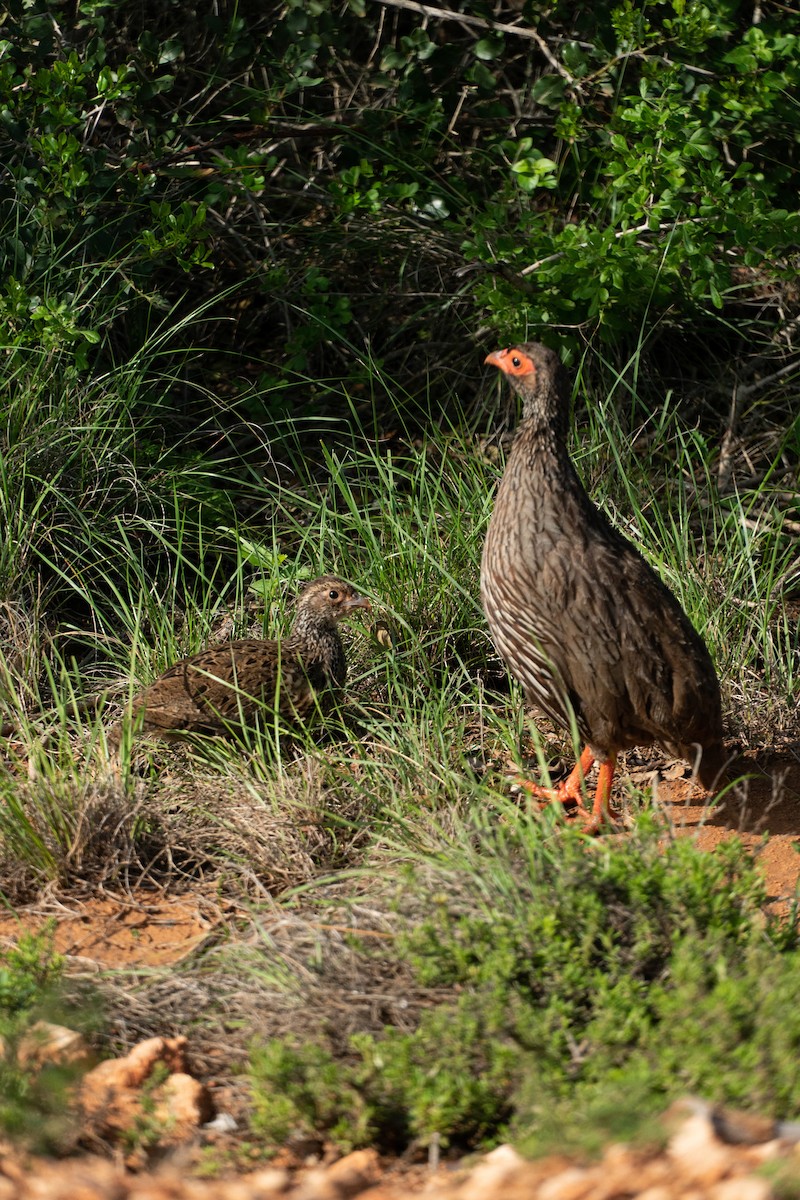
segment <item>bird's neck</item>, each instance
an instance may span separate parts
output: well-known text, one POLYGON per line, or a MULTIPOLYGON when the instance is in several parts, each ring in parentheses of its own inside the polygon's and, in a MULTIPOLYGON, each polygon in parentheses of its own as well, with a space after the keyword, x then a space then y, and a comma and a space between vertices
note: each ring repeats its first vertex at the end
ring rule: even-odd
POLYGON ((304 650, 313 651, 318 647, 337 644, 340 640, 337 627, 334 622, 322 619, 316 616, 301 613, 297 617, 292 627, 290 636, 292 641, 304 650))
POLYGON ((567 450, 565 434, 557 419, 546 420, 536 416, 525 416, 519 425, 512 449, 512 457, 527 469, 536 474, 545 474, 557 479, 571 477, 575 473, 567 450))
POLYGON ((540 440, 544 446, 548 446, 556 450, 563 446, 565 454, 568 434, 570 398, 568 385, 563 371, 558 371, 553 376, 541 379, 535 388, 520 386, 518 393, 522 401, 522 418, 519 424, 519 432, 540 440))
POLYGON ((290 647, 307 663, 318 663, 323 665, 326 673, 332 677, 335 682, 340 683, 344 682, 344 667, 345 659, 343 645, 336 623, 300 614, 296 620, 290 635, 290 647))

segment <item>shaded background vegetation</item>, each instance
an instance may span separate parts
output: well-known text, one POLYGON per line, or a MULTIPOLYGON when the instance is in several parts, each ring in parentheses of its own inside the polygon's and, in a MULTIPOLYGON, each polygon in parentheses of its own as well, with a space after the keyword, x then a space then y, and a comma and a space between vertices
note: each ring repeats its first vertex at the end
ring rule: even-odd
POLYGON ((507 337, 550 332, 576 361, 586 345, 621 366, 640 345, 653 350, 666 385, 697 380, 725 412, 734 385, 779 368, 791 347, 797 313, 797 87, 800 70, 799 21, 781 5, 476 3, 449 6, 439 18, 393 0, 290 0, 283 4, 18 3, 12 0, 1 27, 3 336, 11 372, 56 359, 82 379, 132 359, 166 329, 185 357, 168 399, 169 424, 196 423, 198 381, 209 383, 260 421, 290 405, 309 412, 341 378, 371 388, 377 366, 415 397, 471 396, 480 377, 479 350, 507 337), (308 379, 299 399, 290 384, 308 379))
MULTIPOLYGON (((316 464, 322 477, 334 469, 319 444, 358 438, 396 450, 393 438, 435 433, 443 420, 469 430, 506 428, 514 416, 483 384, 482 356, 492 345, 528 336, 552 341, 582 374, 580 394, 610 399, 623 437, 634 431, 643 467, 677 477, 679 456, 663 433, 676 411, 700 440, 706 482, 724 494, 758 495, 754 519, 783 538, 781 587, 791 596, 797 574, 785 568, 786 538, 796 532, 800 440, 796 396, 800 217, 797 204, 799 18, 778 3, 536 4, 532 0, 425 7, 408 0, 289 0, 284 4, 11 0, 0 23, 0 339, 3 349, 0 507, 7 535, 0 550, 0 598, 16 607, 5 623, 15 644, 25 620, 116 626, 132 568, 180 599, 198 578, 218 589, 241 557, 240 522, 255 522, 278 557, 259 561, 268 572, 305 543, 275 530, 286 514, 279 488, 316 464)), ((620 461, 612 450, 590 463, 590 487, 620 461)), ((696 518, 708 501, 689 496, 696 518)))
POLYGON ((613 366, 626 382, 618 399, 697 404, 722 450, 720 478, 729 483, 737 438, 749 444, 745 475, 759 483, 778 460, 796 466, 798 435, 791 427, 798 305, 797 101, 800 49, 799 21, 781 5, 469 3, 430 16, 399 0, 289 0, 284 5, 11 1, 0 27, 0 224, 3 451, 10 538, 0 561, 0 592, 16 600, 29 571, 51 582, 98 510, 157 552, 153 531, 177 473, 182 491, 231 520, 231 502, 241 514, 248 467, 263 479, 263 444, 250 425, 270 436, 287 415, 302 417, 313 441, 334 428, 316 417, 354 418, 368 430, 391 430, 399 415, 423 424, 454 405, 479 416, 480 354, 495 342, 526 335, 554 340, 591 375, 613 366))
POLYGON ((506 769, 541 748, 490 645, 478 601, 478 556, 514 412, 481 367, 486 350, 524 336, 554 343, 578 375, 572 451, 588 489, 650 558, 705 636, 722 678, 728 733, 747 747, 797 753, 800 490, 798 206, 800 19, 786 4, 468 2, 422 6, 411 0, 218 0, 10 0, 0 17, 0 704, 15 736, 3 740, 0 776, 0 881, 6 897, 27 901, 41 889, 218 881, 221 891, 266 904, 246 953, 235 935, 151 984, 123 981, 116 1004, 118 1041, 186 1028, 244 1061, 251 1032, 263 1039, 250 1061, 255 1124, 277 1141, 289 1126, 339 1129, 343 1140, 445 1137, 469 1145, 558 1123, 575 1097, 581 1125, 616 1071, 619 1094, 655 1105, 685 1087, 788 1115, 798 1112, 797 1041, 796 911, 764 920, 765 893, 745 852, 705 856, 648 817, 633 837, 586 854, 585 840, 507 800, 506 769), (361 627, 347 635, 359 730, 317 746, 311 735, 281 761, 269 745, 214 744, 195 758, 165 748, 121 779, 103 774, 104 711, 89 713, 78 700, 98 688, 119 698, 209 639, 282 628, 283 602, 308 573, 337 569, 365 588, 388 623, 388 646, 361 627), (741 1068, 722 1080, 718 1065, 744 1046, 741 1068), (776 1003, 753 1007, 752 995, 770 985, 776 1003), (385 1008, 352 997, 387 994, 385 1008))

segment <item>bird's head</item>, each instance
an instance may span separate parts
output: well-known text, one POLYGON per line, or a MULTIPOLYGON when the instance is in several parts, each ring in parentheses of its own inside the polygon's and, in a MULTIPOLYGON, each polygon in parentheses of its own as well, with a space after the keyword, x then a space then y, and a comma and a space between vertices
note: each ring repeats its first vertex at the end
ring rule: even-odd
POLYGON ((523 419, 537 426, 555 427, 559 434, 566 434, 569 391, 565 370, 556 352, 540 343, 528 342, 491 352, 484 361, 496 367, 505 374, 514 390, 519 394, 523 402, 523 419))
POLYGON ((305 584, 300 593, 297 603, 298 615, 335 622, 357 609, 371 610, 370 601, 358 592, 353 586, 337 576, 327 575, 315 579, 305 584))

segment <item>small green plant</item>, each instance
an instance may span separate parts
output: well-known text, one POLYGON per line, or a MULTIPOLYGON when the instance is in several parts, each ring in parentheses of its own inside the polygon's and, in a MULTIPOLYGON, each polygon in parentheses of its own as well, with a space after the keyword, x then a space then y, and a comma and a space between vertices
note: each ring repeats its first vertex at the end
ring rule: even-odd
POLYGON ((124 1131, 123 1142, 128 1151, 146 1152, 152 1150, 168 1138, 176 1121, 165 1120, 158 1107, 160 1089, 169 1077, 169 1068, 164 1062, 158 1062, 143 1085, 140 1094, 140 1107, 131 1126, 124 1131))
POLYGON ((63 969, 63 958, 53 951, 53 926, 44 928, 39 934, 23 934, 14 947, 0 954, 0 1020, 7 1025, 18 1018, 28 1016, 33 1009, 41 1005, 44 998, 49 995, 60 980, 63 969))
POLYGON ((348 1073, 326 1048, 313 1042, 295 1046, 276 1040, 253 1050, 249 1064, 253 1108, 252 1125, 254 1131, 276 1146, 295 1136, 327 1130, 338 1145, 346 1149, 365 1144, 374 1134, 370 1109, 359 1091, 348 1078, 348 1073))
POLYGON ((69 1022, 72 1028, 86 1028, 88 1013, 84 998, 81 1016, 63 1002, 63 959, 53 950, 53 929, 51 925, 37 934, 22 934, 16 946, 0 954, 0 1037, 3 1043, 0 1058, 0 1124, 6 1135, 41 1151, 62 1150, 74 1138, 76 1122, 69 1090, 80 1068, 46 1063, 38 1066, 29 1053, 20 1052, 37 1039, 36 1023, 42 1020, 69 1022))
POLYGON ((555 836, 508 811, 502 830, 472 817, 478 841, 459 828, 417 874, 416 907, 423 878, 427 915, 413 923, 396 948, 413 969, 418 985, 454 997, 421 1014, 416 1030, 354 1035, 337 1069, 329 1050, 273 1043, 253 1053, 251 1077, 260 1130, 270 1137, 298 1119, 351 1145, 373 1135, 388 1145, 402 1137, 474 1147, 497 1139, 507 1127, 528 1148, 542 1148, 559 1128, 562 1147, 571 1140, 589 1150, 579 1131, 590 1116, 595 1137, 609 1136, 613 1125, 654 1114, 685 1091, 783 1116, 800 1111, 800 1092, 792 1069, 800 1026, 779 1014, 798 1009, 798 949, 794 928, 761 917, 765 891, 754 862, 735 841, 708 855, 685 839, 664 843, 660 826, 642 817, 633 836, 620 846, 593 844, 570 832, 555 836))

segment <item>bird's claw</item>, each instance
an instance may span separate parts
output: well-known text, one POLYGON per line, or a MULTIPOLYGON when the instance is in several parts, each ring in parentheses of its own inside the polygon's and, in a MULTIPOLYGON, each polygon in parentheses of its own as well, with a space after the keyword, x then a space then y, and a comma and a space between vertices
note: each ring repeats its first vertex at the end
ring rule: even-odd
POLYGON ((594 812, 585 807, 582 795, 577 795, 566 786, 566 781, 557 787, 547 787, 520 777, 514 777, 513 784, 515 788, 526 792, 538 801, 543 809, 552 804, 560 804, 570 818, 580 819, 584 822, 583 832, 590 835, 599 834, 603 823, 603 815, 594 812), (568 815, 566 809, 571 810, 568 815))

